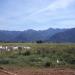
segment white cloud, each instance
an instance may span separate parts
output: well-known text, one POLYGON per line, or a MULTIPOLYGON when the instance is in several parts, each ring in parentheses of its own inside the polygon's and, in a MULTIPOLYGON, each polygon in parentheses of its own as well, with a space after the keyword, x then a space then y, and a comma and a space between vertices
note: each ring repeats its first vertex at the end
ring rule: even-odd
POLYGON ((3 8, 3 14, 0 14, 0 25, 4 26, 9 25, 11 27, 12 25, 16 26, 14 25, 18 26, 17 25, 21 26, 25 25, 24 26, 26 25, 30 27, 30 25, 32 25, 36 26, 36 23, 39 27, 39 25, 47 27, 49 24, 51 25, 52 23, 52 27, 54 25, 58 26, 59 24, 59 26, 64 24, 65 25, 66 25, 68 21, 69 24, 73 23, 71 22, 75 23, 73 19, 75 19, 75 11, 74 7, 72 3, 75 3, 75 0, 36 0, 34 3, 34 0, 33 1, 31 0, 31 2, 27 0, 28 1, 27 3, 29 4, 24 4, 24 5, 21 3, 22 4, 18 3, 17 4, 15 3, 16 5, 13 6, 12 1, 11 4, 9 2, 9 6, 7 3, 8 8, 7 6, 7 9, 3 8), (63 20, 67 20, 67 21, 63 21, 63 20), (41 1, 40 3, 38 2, 41 1), (47 26, 45 26, 46 24, 47 26))
POLYGON ((49 7, 51 11, 52 10, 60 9, 63 8, 61 9, 67 8, 70 4, 74 2, 74 0, 56 0, 55 2, 48 6, 48 9, 49 7))
POLYGON ((74 2, 74 0, 58 0, 54 1, 54 2, 50 4, 46 7, 35 12, 30 15, 31 16, 36 15, 42 12, 44 12, 48 10, 51 12, 56 11, 58 9, 63 9, 67 8, 70 4, 74 2))
POLYGON ((40 20, 41 22, 40 18, 41 20, 41 17, 43 17, 42 20, 45 18, 50 18, 47 16, 51 16, 52 14, 55 15, 58 9, 64 9, 68 7, 71 3, 73 3, 74 0, 56 0, 52 2, 43 8, 42 9, 38 9, 36 12, 36 10, 29 15, 23 15, 26 13, 23 14, 22 12, 21 14, 19 13, 18 12, 12 15, 11 14, 13 13, 9 14, 12 16, 10 16, 7 18, 11 20, 10 17, 15 19, 12 19, 15 20, 16 18, 16 20, 20 21, 24 22, 22 21, 29 20, 38 20, 36 21, 40 20), (47 11, 49 12, 46 12, 47 11))

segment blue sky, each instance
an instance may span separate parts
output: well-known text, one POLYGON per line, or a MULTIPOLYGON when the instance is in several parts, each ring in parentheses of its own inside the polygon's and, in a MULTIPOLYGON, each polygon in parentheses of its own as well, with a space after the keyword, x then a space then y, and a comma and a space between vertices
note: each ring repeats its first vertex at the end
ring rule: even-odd
POLYGON ((75 0, 0 0, 0 29, 3 30, 25 30, 29 29, 42 30, 49 28, 71 28, 75 27, 75 0))

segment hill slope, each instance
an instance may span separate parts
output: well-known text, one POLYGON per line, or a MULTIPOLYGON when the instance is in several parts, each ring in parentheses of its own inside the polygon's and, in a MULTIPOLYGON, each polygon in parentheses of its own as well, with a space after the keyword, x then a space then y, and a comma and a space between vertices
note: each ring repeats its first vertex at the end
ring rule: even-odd
POLYGON ((50 37, 49 41, 54 42, 75 42, 75 28, 71 28, 73 29, 69 29, 63 32, 56 33, 56 34, 51 37, 50 37))
POLYGON ((50 39, 48 38, 55 34, 59 32, 62 32, 64 30, 62 29, 55 29, 49 28, 51 29, 41 31, 29 30, 23 32, 18 36, 15 38, 17 41, 28 41, 28 42, 40 40, 44 41, 48 39, 50 39))
POLYGON ((13 41, 18 42, 28 42, 40 40, 46 41, 44 40, 50 39, 48 38, 59 32, 65 31, 65 29, 57 29, 49 28, 51 29, 44 30, 40 30, 38 31, 30 29, 29 30, 21 31, 6 31, 0 30, 0 41, 6 42, 4 41, 8 42, 6 41, 11 42, 15 42, 13 41))
POLYGON ((3 40, 3 42, 10 41, 14 41, 14 38, 20 34, 22 32, 18 31, 8 31, 0 30, 0 39, 1 43, 3 40))

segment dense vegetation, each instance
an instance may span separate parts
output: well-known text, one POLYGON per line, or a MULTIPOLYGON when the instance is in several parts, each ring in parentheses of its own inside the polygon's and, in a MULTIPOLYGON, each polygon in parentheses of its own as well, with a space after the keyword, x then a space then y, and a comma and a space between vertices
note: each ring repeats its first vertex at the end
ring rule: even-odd
POLYGON ((59 67, 64 67, 75 68, 75 44, 52 44, 44 43, 40 44, 32 43, 0 43, 0 45, 7 45, 12 46, 10 45, 16 46, 14 45, 21 46, 28 46, 32 48, 29 50, 24 50, 12 51, 6 52, 8 51, 0 52, 0 65, 3 66, 11 66, 26 67, 42 67, 40 68, 47 67, 52 67, 50 68, 59 67), (59 62, 60 63, 57 63, 57 59, 59 62))

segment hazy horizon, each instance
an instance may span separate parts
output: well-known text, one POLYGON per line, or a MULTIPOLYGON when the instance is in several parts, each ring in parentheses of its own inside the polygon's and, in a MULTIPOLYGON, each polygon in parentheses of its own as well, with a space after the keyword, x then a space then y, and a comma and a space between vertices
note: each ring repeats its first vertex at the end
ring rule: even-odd
POLYGON ((59 30, 64 29, 71 29, 75 28, 75 27, 71 28, 53 28, 41 29, 35 30, 37 29, 32 29, 20 30, 11 30, 3 29, 5 30, 1 29, 0 30, 1 31, 26 31, 30 30, 39 31, 43 31, 51 29, 61 29, 59 30))
POLYGON ((39 30, 45 30, 49 28, 62 28, 60 29, 67 28, 75 28, 75 0, 0 0, 0 30, 18 31, 22 31, 30 29, 39 30))

